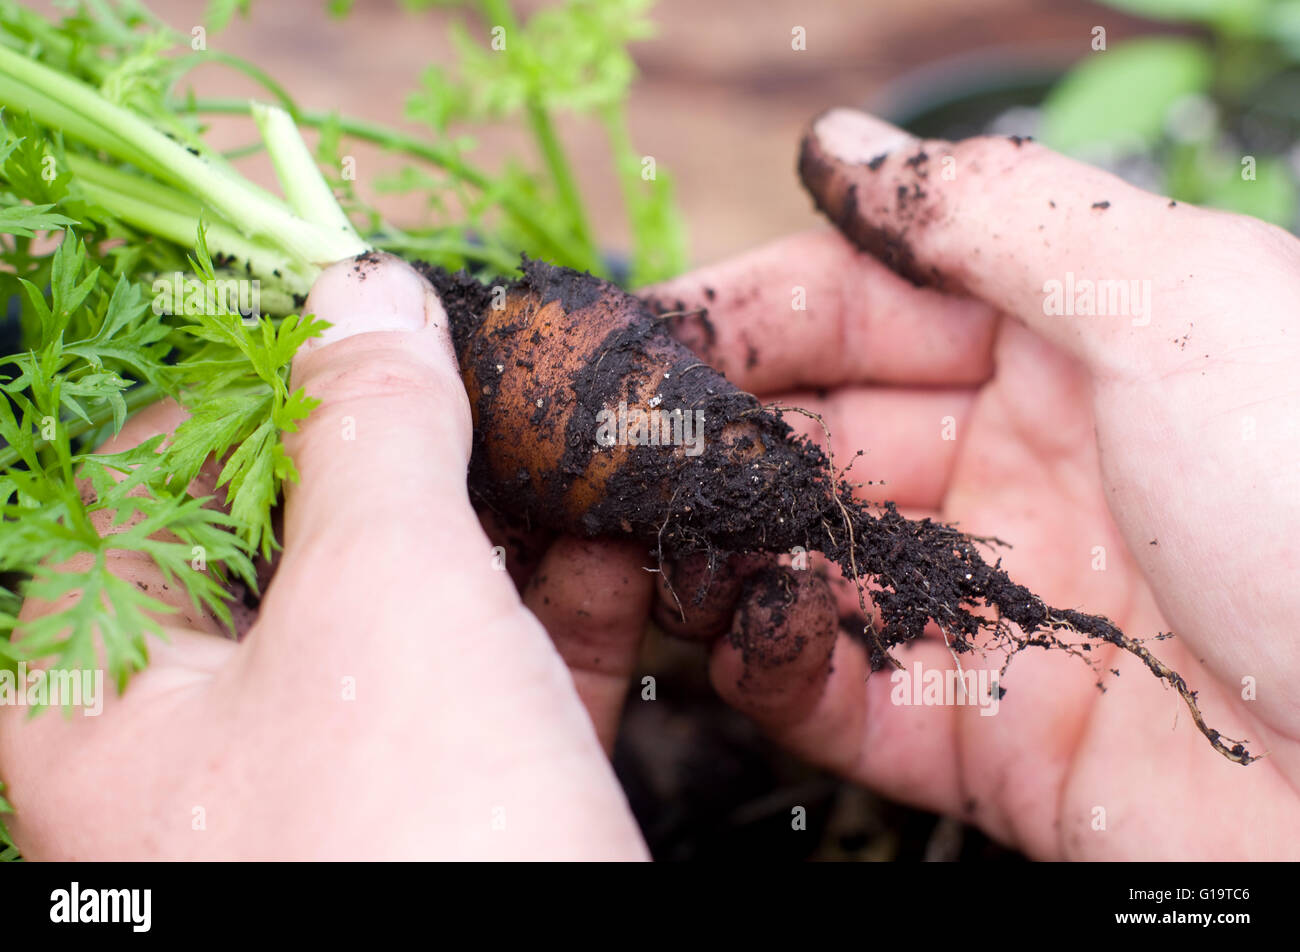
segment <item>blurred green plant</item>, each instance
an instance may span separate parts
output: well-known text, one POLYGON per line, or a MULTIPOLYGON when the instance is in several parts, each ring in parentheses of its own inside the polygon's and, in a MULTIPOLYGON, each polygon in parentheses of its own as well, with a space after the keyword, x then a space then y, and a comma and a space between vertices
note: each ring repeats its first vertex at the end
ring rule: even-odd
POLYGON ((1141 37, 1092 53, 1057 84, 1044 102, 1042 139, 1053 148, 1112 167, 1134 155, 1154 160, 1166 192, 1176 199, 1246 213, 1294 230, 1297 226, 1297 142, 1300 138, 1300 0, 1100 0, 1127 13, 1189 27, 1190 35, 1141 37))
MULTIPOLYGON (((362 139, 421 162, 377 183, 380 192, 410 194, 441 219, 437 225, 400 232, 392 227, 383 246, 410 256, 429 248, 433 256, 457 248, 468 234, 484 262, 508 271, 521 250, 560 264, 612 277, 592 232, 583 198, 554 121, 559 112, 596 120, 604 129, 623 196, 630 240, 626 282, 635 287, 677 275, 687 263, 685 236, 671 175, 655 162, 654 175, 644 175, 645 157, 634 149, 628 131, 626 104, 636 70, 627 46, 655 33, 648 14, 654 0, 570 0, 538 10, 525 22, 519 22, 508 0, 402 0, 402 6, 414 14, 435 7, 454 11, 460 17, 449 24, 456 61, 427 66, 417 89, 406 97, 405 116, 429 129, 429 138, 414 138, 360 119, 300 110, 279 87, 267 86, 298 124, 321 130, 318 157, 326 169, 341 169, 340 141, 362 139), (469 157, 477 144, 471 132, 476 125, 503 121, 523 123, 535 141, 541 168, 535 171, 517 156, 509 156, 495 175, 476 167, 469 157)), ((209 14, 223 27, 238 9, 246 13, 251 0, 212 0, 209 14)), ((248 103, 229 100, 197 100, 192 104, 199 113, 246 112, 248 103)), ((353 200, 348 210, 377 222, 373 210, 359 207, 350 181, 336 172, 329 183, 353 200)), ((328 0, 328 14, 341 18, 353 13, 352 0, 328 0)))

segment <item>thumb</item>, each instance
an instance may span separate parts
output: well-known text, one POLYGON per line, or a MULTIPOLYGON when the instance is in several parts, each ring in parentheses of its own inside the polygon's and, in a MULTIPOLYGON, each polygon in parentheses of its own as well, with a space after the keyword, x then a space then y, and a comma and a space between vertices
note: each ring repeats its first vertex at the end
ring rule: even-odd
MULTIPOLYGON (((431 596, 430 585, 454 587, 480 562, 465 557, 466 547, 482 549, 481 574, 490 577, 489 548, 467 498, 466 479, 472 432, 470 410, 453 351, 446 314, 431 286, 399 258, 371 254, 332 265, 316 281, 303 310, 333 325, 321 336, 302 345, 292 365, 292 384, 320 401, 297 433, 286 435, 286 449, 299 471, 299 482, 287 486, 283 559, 263 611, 274 609, 276 587, 300 593, 295 580, 328 597, 329 629, 345 631, 374 625, 377 602, 408 603, 413 592, 431 596)), ((289 610, 299 612, 304 601, 300 596, 289 610)))

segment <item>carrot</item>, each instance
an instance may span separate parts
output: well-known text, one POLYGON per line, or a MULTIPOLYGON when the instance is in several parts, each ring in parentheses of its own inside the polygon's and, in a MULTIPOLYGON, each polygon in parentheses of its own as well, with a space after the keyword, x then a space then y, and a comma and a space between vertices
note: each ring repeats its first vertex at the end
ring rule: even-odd
MULTIPOLYGON (((793 433, 778 411, 768 410, 698 358, 670 332, 673 314, 658 313, 646 302, 590 275, 524 258, 520 279, 483 284, 469 276, 422 265, 448 312, 463 379, 473 410, 475 441, 468 482, 478 504, 522 524, 589 537, 644 539, 663 567, 704 558, 713 565, 730 556, 789 552, 797 546, 822 553, 858 586, 873 667, 894 663, 888 649, 921 636, 930 622, 937 624, 954 652, 971 652, 986 635, 1013 654, 1030 646, 1078 651, 1075 639, 1114 644, 1135 655, 1183 697, 1199 729, 1222 755, 1243 765, 1255 759, 1244 746, 1207 726, 1185 681, 1106 618, 1052 607, 981 556, 979 541, 946 524, 905 519, 891 502, 873 508, 856 499, 852 486, 818 447, 793 433), (868 612, 865 582, 878 583, 868 612)), ((723 584, 737 591, 741 582, 729 577, 723 584)), ((717 615, 718 598, 706 609, 717 615)))

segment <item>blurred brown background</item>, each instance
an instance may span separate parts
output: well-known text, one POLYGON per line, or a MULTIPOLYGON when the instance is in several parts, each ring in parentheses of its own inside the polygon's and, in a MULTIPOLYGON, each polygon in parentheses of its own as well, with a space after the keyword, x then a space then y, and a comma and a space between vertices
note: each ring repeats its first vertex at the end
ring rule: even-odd
MULTIPOLYGON (((694 263, 706 263, 816 221, 809 202, 798 188, 793 169, 800 129, 813 115, 832 105, 862 105, 889 113, 939 75, 939 84, 954 58, 978 58, 984 65, 1033 60, 1064 66, 1087 53, 1092 26, 1105 25, 1112 41, 1136 32, 1136 24, 1115 11, 1079 0, 820 0, 659 0, 652 13, 659 35, 633 47, 641 72, 631 99, 630 120, 635 147, 675 175, 694 263), (807 50, 791 50, 791 30, 797 25, 806 29, 807 50)), ((302 105, 402 125, 403 102, 427 64, 451 61, 444 10, 407 14, 395 0, 359 0, 350 18, 339 22, 323 16, 324 0, 255 0, 250 19, 238 19, 209 46, 244 56, 267 69, 302 105)), ((627 247, 621 204, 602 134, 594 122, 560 121, 601 245, 616 252, 627 247)), ((212 68, 194 73, 200 95, 265 95, 228 69, 212 68)), ((201 21, 207 0, 149 0, 149 6, 185 33, 201 21)), ((504 145, 532 157, 531 144, 504 130, 480 135, 479 163, 490 168, 504 145)), ((359 184, 395 165, 376 152, 357 148, 359 184)), ((219 121, 217 140, 231 147, 251 140, 251 131, 234 119, 219 121)), ((380 203, 398 223, 418 221, 421 210, 380 203)), ((541 4, 535 0, 515 0, 521 17, 541 4)), ((256 176, 273 185, 269 168, 255 165, 256 176)))

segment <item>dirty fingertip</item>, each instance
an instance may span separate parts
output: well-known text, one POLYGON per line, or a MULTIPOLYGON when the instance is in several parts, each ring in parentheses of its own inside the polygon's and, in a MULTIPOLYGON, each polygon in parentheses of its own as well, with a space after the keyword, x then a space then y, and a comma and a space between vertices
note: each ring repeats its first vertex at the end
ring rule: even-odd
POLYGON ((770 557, 751 555, 734 556, 711 563, 707 555, 697 554, 663 566, 656 579, 655 621, 666 634, 683 639, 708 641, 724 633, 731 625, 736 605, 746 577, 770 562, 770 557))
POLYGON ((821 147, 831 156, 845 163, 868 164, 917 140, 902 129, 859 110, 847 108, 834 108, 819 116, 813 123, 813 133, 821 147))
POLYGON ((710 674, 716 689, 733 706, 769 725, 796 722, 818 702, 831 669, 831 660, 838 633, 834 598, 825 579, 810 572, 775 566, 752 575, 744 585, 730 632, 715 645, 710 674))
POLYGON ((371 252, 334 263, 323 271, 314 283, 302 311, 331 324, 320 336, 304 343, 304 349, 309 350, 364 333, 388 331, 416 331, 430 325, 446 329, 447 321, 444 309, 428 281, 406 262, 395 256, 377 252, 371 252))

